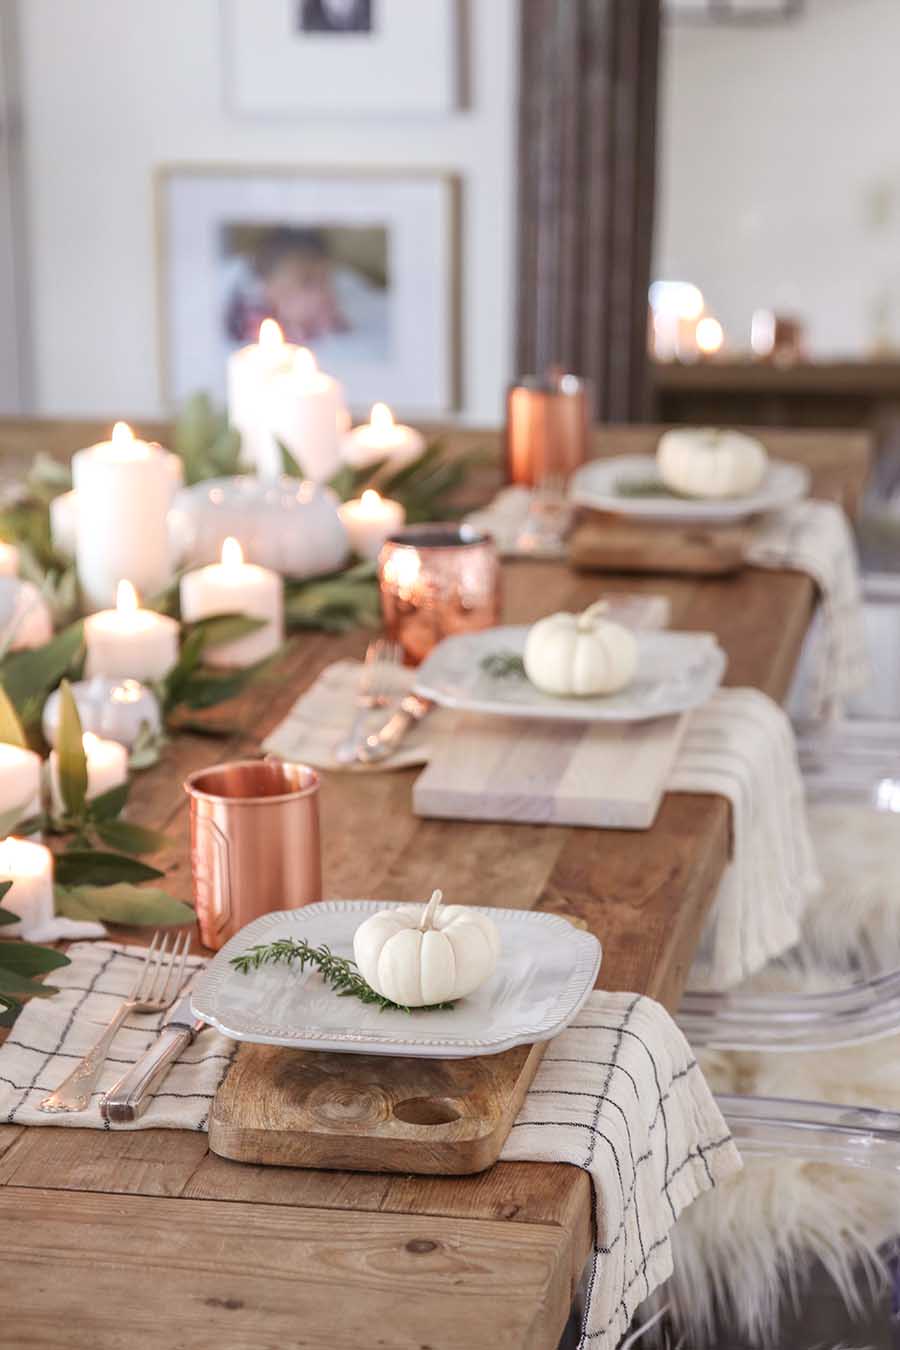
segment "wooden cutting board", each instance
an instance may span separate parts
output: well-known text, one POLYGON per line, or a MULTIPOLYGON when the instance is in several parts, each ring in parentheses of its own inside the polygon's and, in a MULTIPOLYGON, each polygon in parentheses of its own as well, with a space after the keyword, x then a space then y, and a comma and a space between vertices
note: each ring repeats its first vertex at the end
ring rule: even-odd
POLYGON ((579 570, 648 573, 667 573, 709 576, 724 575, 738 571, 743 567, 751 532, 745 525, 709 526, 669 524, 631 521, 612 514, 590 512, 585 514, 571 536, 569 548, 569 562, 579 570))
POLYGON ((220 1156, 249 1163, 347 1170, 452 1175, 480 1172, 495 1163, 542 1057, 545 1042, 478 1058, 437 1060, 310 1051, 250 1044, 242 1044, 214 1100, 209 1119, 209 1145, 220 1156))
POLYGON ((413 786, 413 811, 420 816, 459 819, 647 830, 656 817, 687 723, 688 714, 622 726, 553 721, 531 721, 494 717, 459 716, 452 736, 442 737, 429 763, 413 786))

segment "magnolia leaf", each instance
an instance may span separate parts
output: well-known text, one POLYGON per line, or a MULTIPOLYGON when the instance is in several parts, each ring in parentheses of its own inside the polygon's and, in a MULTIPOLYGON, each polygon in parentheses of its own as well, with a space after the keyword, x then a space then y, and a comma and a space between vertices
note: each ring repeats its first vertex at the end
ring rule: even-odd
POLYGON ((111 820, 119 816, 127 802, 130 791, 130 784, 126 781, 91 799, 87 805, 87 815, 93 821, 104 821, 111 820))
POLYGON ((20 916, 13 912, 0 907, 0 926, 5 926, 20 922, 20 916))
POLYGON ((244 637, 264 627, 268 620, 254 616, 237 613, 229 613, 208 617, 186 627, 186 632, 200 634, 202 641, 202 649, 218 646, 244 637))
POLYGON ((25 707, 39 714, 44 695, 56 687, 67 674, 78 675, 83 653, 83 623, 78 621, 62 631, 41 648, 8 654, 0 664, 0 680, 14 706, 22 713, 25 707))
POLYGON ((87 761, 83 743, 83 730, 79 712, 68 681, 64 679, 60 685, 59 722, 56 747, 59 790, 66 813, 73 818, 79 818, 84 810, 88 781, 87 761))
POLYGON ((96 824, 95 831, 104 844, 111 848, 124 853, 138 856, 158 852, 170 842, 166 834, 127 821, 112 819, 103 819, 96 824))
POLYGON ((215 674, 204 671, 195 673, 186 684, 181 694, 181 702, 190 709, 197 710, 213 707, 237 696, 261 673, 263 668, 270 663, 267 661, 259 665, 223 674, 215 674))
POLYGON ((0 1027, 7 1028, 12 1027, 23 1008, 22 1004, 16 1000, 8 996, 0 995, 0 1027))
POLYGON ((27 479, 28 486, 34 489, 50 489, 55 496, 72 488, 72 473, 69 465, 53 458, 40 450, 32 460, 27 479))
POLYGON ((193 909, 162 890, 146 887, 140 888, 125 884, 100 887, 93 886, 55 887, 57 913, 76 920, 94 920, 131 925, 169 925, 193 922, 195 917, 193 909))
POLYGON ((62 952, 50 947, 38 945, 25 941, 4 941, 0 946, 0 969, 11 971, 21 976, 31 977, 70 964, 69 958, 62 952))
POLYGON ((30 801, 24 801, 17 806, 0 813, 0 838, 5 838, 12 833, 27 834, 33 831, 23 828, 26 823, 26 813, 30 805, 30 801))
POLYGON ((160 730, 154 730, 145 722, 141 727, 137 737, 131 748, 128 767, 132 771, 137 771, 151 767, 158 763, 167 739, 164 733, 160 730))
POLYGON ((75 886, 83 884, 104 887, 121 882, 137 883, 161 878, 165 873, 136 859, 119 853, 85 849, 72 849, 58 855, 56 862, 56 878, 61 886, 75 886))
POLYGON ((17 998, 28 997, 50 997, 59 991, 55 987, 33 980, 10 969, 0 966, 0 995, 11 995, 17 998))
POLYGON ((305 479, 306 476, 298 462, 290 450, 283 441, 276 437, 275 440, 281 455, 282 471, 286 476, 297 479, 305 479))
POLYGON ((177 663, 161 683, 159 691, 160 701, 164 711, 169 711, 180 702, 182 691, 194 670, 198 667, 202 659, 204 644, 202 631, 195 631, 188 633, 182 644, 177 663))
POLYGON ((26 749, 27 743, 25 733, 14 707, 4 688, 0 685, 0 742, 26 749))

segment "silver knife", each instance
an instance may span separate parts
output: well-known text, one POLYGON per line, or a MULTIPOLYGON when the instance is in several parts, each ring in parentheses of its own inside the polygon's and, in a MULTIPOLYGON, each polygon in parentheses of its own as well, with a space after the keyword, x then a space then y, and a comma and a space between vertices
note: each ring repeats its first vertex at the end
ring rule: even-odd
POLYGON ((367 737, 357 752, 357 760, 364 763, 374 763, 385 759, 394 753, 411 728, 419 723, 435 706, 434 702, 410 693, 403 698, 395 710, 381 728, 367 737))
POLYGON ((100 1108, 103 1118, 112 1123, 126 1123, 138 1119, 145 1111, 155 1091, 178 1056, 193 1040, 206 1023, 192 1014, 190 994, 186 994, 176 1002, 154 1042, 101 1099, 100 1108))

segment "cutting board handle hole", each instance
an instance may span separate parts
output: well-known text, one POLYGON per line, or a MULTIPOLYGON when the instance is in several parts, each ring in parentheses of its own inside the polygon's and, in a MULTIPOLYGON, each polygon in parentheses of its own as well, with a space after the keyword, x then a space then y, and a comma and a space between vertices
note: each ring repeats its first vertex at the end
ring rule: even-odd
POLYGON ((423 1126, 448 1124, 461 1118, 463 1113, 453 1099, 441 1097, 417 1097, 403 1100, 393 1105, 393 1116, 406 1123, 423 1126))

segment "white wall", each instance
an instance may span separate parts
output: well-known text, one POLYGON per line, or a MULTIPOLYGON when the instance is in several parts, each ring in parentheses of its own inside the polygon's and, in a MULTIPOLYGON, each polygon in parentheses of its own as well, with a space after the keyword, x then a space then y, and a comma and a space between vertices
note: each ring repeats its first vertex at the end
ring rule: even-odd
POLYGON ((793 23, 744 28, 670 23, 666 30, 661 97, 661 164, 655 276, 696 282, 736 343, 747 346, 751 311, 761 306, 803 313, 812 349, 818 354, 868 354, 881 326, 900 348, 900 9, 898 0, 807 0, 803 16, 793 23))
POLYGON ((471 108, 446 117, 253 120, 227 113, 223 93, 221 19, 218 0, 21 0, 21 14, 37 402, 39 413, 150 416, 160 411, 158 312, 152 181, 154 166, 175 162, 317 167, 431 167, 459 172, 463 180, 462 297, 462 369, 464 414, 468 421, 498 420, 512 357, 516 0, 472 0, 471 108))

